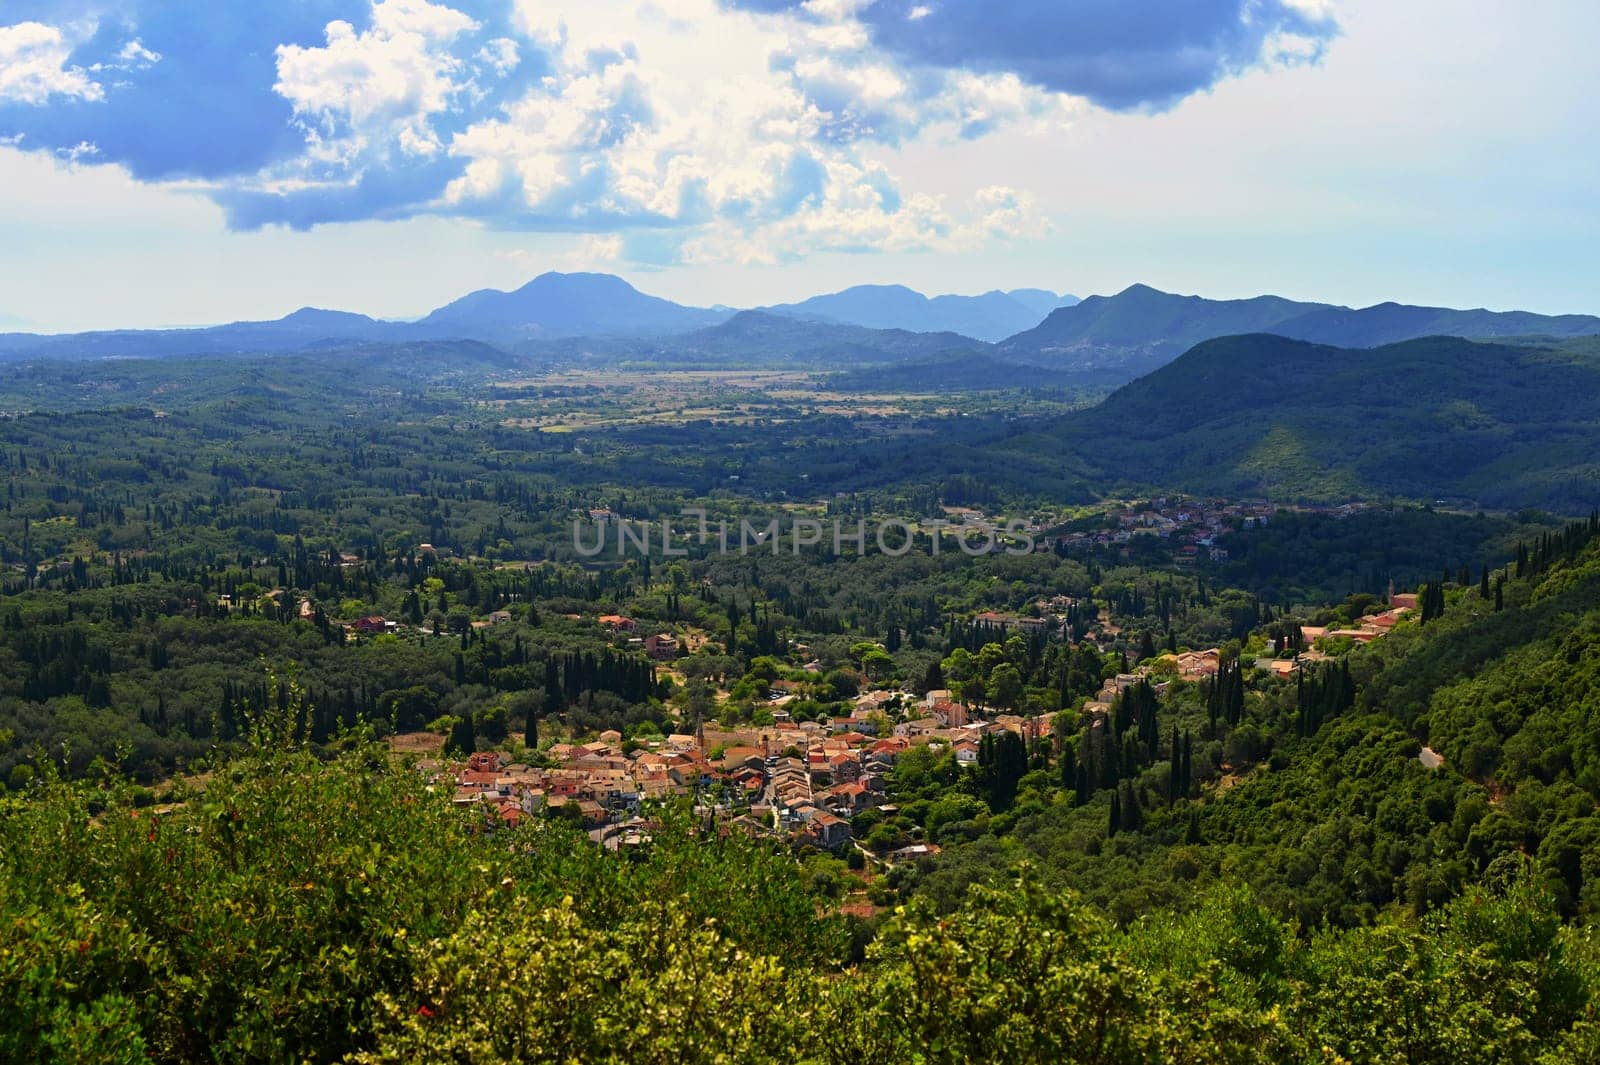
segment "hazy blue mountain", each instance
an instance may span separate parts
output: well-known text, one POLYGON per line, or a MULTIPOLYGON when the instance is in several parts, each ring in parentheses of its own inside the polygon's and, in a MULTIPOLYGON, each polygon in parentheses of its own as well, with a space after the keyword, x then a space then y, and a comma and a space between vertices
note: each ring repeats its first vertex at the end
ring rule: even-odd
POLYGON ((1357 309, 1264 296, 1239 300, 1216 300, 1166 293, 1138 283, 1111 297, 1091 296, 1070 307, 1055 310, 1036 327, 1000 342, 1001 356, 1084 372, 1112 373, 1125 382, 1158 368, 1202 341, 1224 336, 1264 332, 1347 347, 1367 347, 1433 335, 1493 338, 1541 335, 1570 336, 1600 333, 1600 318, 1577 315, 1552 317, 1522 312, 1459 311, 1388 303, 1357 309))
POLYGON ((949 332, 993 342, 1037 324, 1051 310, 1074 298, 1029 288, 1012 293, 996 290, 974 296, 949 295, 929 297, 903 285, 863 285, 789 304, 761 308, 775 314, 857 325, 875 329, 901 329, 913 332, 949 332))
POLYGON ((680 338, 685 348, 737 354, 801 357, 847 363, 896 361, 953 350, 976 350, 987 346, 971 337, 952 332, 920 332, 890 328, 884 329, 845 324, 798 320, 761 311, 744 311, 724 323, 680 338))
POLYGON ((688 332, 724 321, 730 312, 688 307, 640 292, 627 282, 612 275, 588 273, 565 274, 549 272, 510 292, 486 289, 473 292, 438 309, 421 320, 420 326, 485 339, 554 338, 581 336, 656 336, 688 332))
POLYGON ((999 349, 1003 355, 1084 372, 1115 372, 1125 382, 1159 367, 1201 341, 1219 336, 1270 331, 1281 322, 1315 310, 1330 309, 1328 305, 1301 303, 1272 296, 1220 301, 1166 293, 1137 283, 1113 296, 1089 296, 1073 306, 1055 310, 1036 327, 1001 341, 999 349))
POLYGON ((1012 289, 1005 294, 1022 304, 1035 314, 1040 321, 1058 308, 1073 306, 1082 301, 1076 296, 1069 294, 1057 294, 1044 289, 1030 288, 1012 289))
POLYGON ((516 350, 528 356, 556 362, 623 363, 679 368, 701 366, 826 370, 897 363, 951 351, 979 351, 989 346, 955 333, 917 333, 901 330, 878 330, 852 325, 795 318, 763 311, 742 311, 720 324, 684 334, 653 338, 587 337, 519 344, 516 350))
POLYGON ((420 336, 412 326, 373 319, 364 315, 304 307, 280 319, 197 328, 150 330, 115 330, 51 336, 8 334, 0 336, 0 354, 15 357, 85 358, 104 357, 151 357, 204 354, 278 354, 323 345, 394 341, 420 336))
POLYGON ((1279 324, 1272 332, 1286 336, 1318 342, 1364 347, 1376 346, 1427 335, 1445 335, 1487 339, 1535 336, 1566 337, 1600 334, 1600 318, 1574 314, 1550 316, 1518 311, 1496 312, 1483 309, 1461 310, 1405 305, 1389 302, 1358 310, 1334 307, 1309 312, 1279 324))

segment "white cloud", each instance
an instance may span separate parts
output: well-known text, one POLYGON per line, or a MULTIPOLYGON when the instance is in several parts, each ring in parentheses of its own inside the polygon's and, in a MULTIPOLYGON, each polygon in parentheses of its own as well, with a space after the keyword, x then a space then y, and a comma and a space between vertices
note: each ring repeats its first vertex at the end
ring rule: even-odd
POLYGON ((320 126, 324 135, 339 136, 346 126, 357 145, 369 138, 405 140, 413 144, 430 140, 426 119, 446 109, 467 84, 461 62, 442 47, 479 24, 461 12, 422 0, 379 0, 374 4, 372 29, 359 33, 346 21, 328 23, 325 47, 278 46, 278 80, 274 89, 292 103, 299 116, 320 126))
MULTIPOLYGON (((372 0, 370 23, 326 22, 321 45, 277 45, 272 90, 290 104, 305 148, 255 169, 195 184, 224 205, 231 223, 245 230, 281 222, 299 228, 363 218, 435 215, 472 218, 489 229, 620 236, 591 252, 654 265, 719 256, 741 262, 776 262, 819 250, 901 250, 955 246, 1009 234, 1028 213, 1013 206, 1005 222, 992 218, 998 208, 974 197, 986 180, 934 195, 897 174, 895 154, 908 144, 980 137, 1004 127, 1051 128, 1073 116, 1077 103, 1008 75, 910 67, 875 47, 862 19, 874 0, 811 0, 793 13, 751 13, 714 0, 587 0, 582 4, 515 0, 509 18, 489 13, 473 0, 372 0)), ((134 70, 162 59, 135 37, 105 59, 106 69, 134 70)), ((59 34, 29 39, 64 78, 69 50, 59 34)), ((145 40, 177 55, 171 44, 146 32, 145 40)), ((89 158, 95 136, 73 158, 89 158)))
POLYGON ((80 68, 68 65, 72 49, 60 29, 37 22, 25 22, 9 26, 0 26, 0 100, 40 106, 56 96, 100 101, 104 95, 103 88, 80 68))
POLYGON ((125 64, 137 67, 147 67, 153 65, 161 60, 161 55, 145 47, 139 39, 135 38, 128 41, 118 53, 118 58, 125 64))
POLYGON ((978 136, 1009 122, 1056 123, 1073 113, 1072 102, 1007 76, 908 72, 871 49, 856 17, 863 0, 810 0, 805 17, 758 17, 722 8, 712 0, 682 0, 669 16, 649 4, 601 0, 553 16, 545 4, 526 0, 517 7, 520 30, 549 45, 553 73, 497 115, 474 123, 450 139, 449 153, 465 161, 465 171, 444 191, 443 205, 513 226, 630 229, 630 238, 606 245, 608 255, 680 256, 685 261, 776 262, 822 250, 901 250, 942 247, 1012 234, 1037 213, 1019 196, 1005 206, 976 199, 953 214, 941 198, 904 191, 884 162, 865 160, 859 149, 926 135, 978 136))

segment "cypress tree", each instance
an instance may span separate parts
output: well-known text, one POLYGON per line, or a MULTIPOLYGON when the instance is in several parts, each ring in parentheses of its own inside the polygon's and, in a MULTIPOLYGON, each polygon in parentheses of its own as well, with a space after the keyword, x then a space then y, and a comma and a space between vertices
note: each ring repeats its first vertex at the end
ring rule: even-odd
POLYGON ((1176 724, 1172 726, 1169 765, 1168 798, 1169 805, 1175 804, 1180 794, 1179 783, 1181 767, 1181 751, 1179 735, 1176 724))
POLYGON ((1185 799, 1189 798, 1193 788, 1192 765, 1192 736, 1186 731, 1183 737, 1180 770, 1180 796, 1185 799))
POLYGON ((452 729, 448 746, 462 756, 471 755, 475 750, 475 727, 471 711, 467 710, 457 720, 452 729))
POLYGON ((1131 781, 1123 781, 1119 788, 1122 792, 1122 800, 1120 804, 1120 808, 1122 827, 1127 830, 1136 832, 1143 828, 1143 813, 1137 790, 1131 781))

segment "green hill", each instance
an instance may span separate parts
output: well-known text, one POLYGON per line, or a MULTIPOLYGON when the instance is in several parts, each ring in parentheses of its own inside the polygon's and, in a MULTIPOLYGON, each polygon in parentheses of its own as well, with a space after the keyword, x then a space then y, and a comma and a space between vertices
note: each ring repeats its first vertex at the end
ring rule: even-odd
POLYGON ((1051 479, 1067 474, 1106 488, 1153 486, 1197 492, 1331 501, 1387 495, 1516 509, 1531 505, 1584 513, 1600 499, 1600 361, 1576 345, 1497 344, 1438 337, 1369 349, 1341 349, 1260 334, 1206 341, 1161 369, 1116 391, 1102 405, 998 445, 1020 463, 1017 476, 1051 479))

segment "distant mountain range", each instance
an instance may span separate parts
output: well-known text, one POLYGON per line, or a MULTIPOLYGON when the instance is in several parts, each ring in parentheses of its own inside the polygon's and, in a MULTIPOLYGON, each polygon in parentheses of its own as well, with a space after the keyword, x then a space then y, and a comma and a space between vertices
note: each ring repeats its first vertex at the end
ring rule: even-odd
POLYGON ((1348 347, 1373 347, 1425 336, 1442 335, 1484 339, 1535 336, 1565 337, 1600 333, 1600 318, 1581 315, 1546 316, 1523 312, 1498 312, 1420 307, 1388 303, 1358 309, 1265 296, 1240 300, 1217 300, 1170 294, 1138 283, 1111 297, 1092 296, 1073 306, 1056 310, 1037 326, 1004 340, 997 349, 1002 358, 1045 364, 1070 371, 1111 373, 1126 382, 1158 368, 1202 341, 1232 335, 1264 333, 1348 347))
POLYGON ((1339 500, 1395 496, 1502 507, 1542 506, 1584 513, 1600 500, 1600 343, 1593 339, 1508 344, 1434 336, 1369 348, 1340 348, 1272 335, 1252 334, 1204 341, 1167 365, 1117 390, 1102 403, 997 444, 986 465, 1022 481, 1088 484, 1098 492, 1136 491, 1153 485, 1205 494, 1339 500))
POLYGON ((13 333, 0 335, 0 357, 151 357, 167 355, 280 353, 360 343, 469 339, 502 346, 534 357, 573 351, 634 357, 646 352, 682 356, 751 353, 754 338, 781 338, 791 353, 856 350, 868 361, 982 344, 942 323, 959 318, 976 322, 984 332, 1005 336, 1017 321, 1034 324, 1063 300, 1055 294, 1031 289, 973 297, 924 297, 907 289, 893 289, 893 307, 879 306, 861 290, 838 294, 855 308, 834 304, 828 316, 689 307, 642 293, 620 278, 611 275, 545 273, 513 292, 480 289, 411 322, 386 321, 338 311, 304 308, 275 321, 234 323, 194 329, 116 330, 54 336, 13 333), (909 341, 909 333, 926 334, 930 340, 909 341), (730 323, 726 333, 705 332, 730 323), (905 326, 875 324, 894 319, 905 326), (579 337, 594 343, 574 344, 579 337))
POLYGON ((1007 292, 996 290, 976 296, 945 295, 930 298, 901 285, 865 285, 793 303, 762 308, 772 313, 800 318, 857 325, 877 329, 897 329, 920 332, 950 332, 989 342, 999 341, 1034 326, 1055 309, 1078 303, 1077 297, 1036 289, 1020 289, 1007 292))
MULTIPOLYGON (((545 273, 512 292, 480 289, 411 322, 386 321, 339 311, 306 307, 278 320, 189 329, 104 331, 63 336, 0 333, 0 358, 274 354, 375 344, 467 340, 493 345, 532 360, 648 360, 681 365, 712 361, 820 369, 895 363, 959 350, 989 353, 999 364, 1030 365, 1083 385, 1114 387, 1158 368, 1196 344, 1215 337, 1262 332, 1348 347, 1369 347, 1432 334, 1487 338, 1600 334, 1600 318, 1416 307, 1387 303, 1359 310, 1268 296, 1222 301, 1175 295, 1138 284, 1110 297, 1077 298, 1035 288, 930 298, 903 286, 864 286, 754 311, 686 306, 646 294, 612 275, 545 273)), ((965 381, 973 375, 943 358, 936 368, 965 381)))

